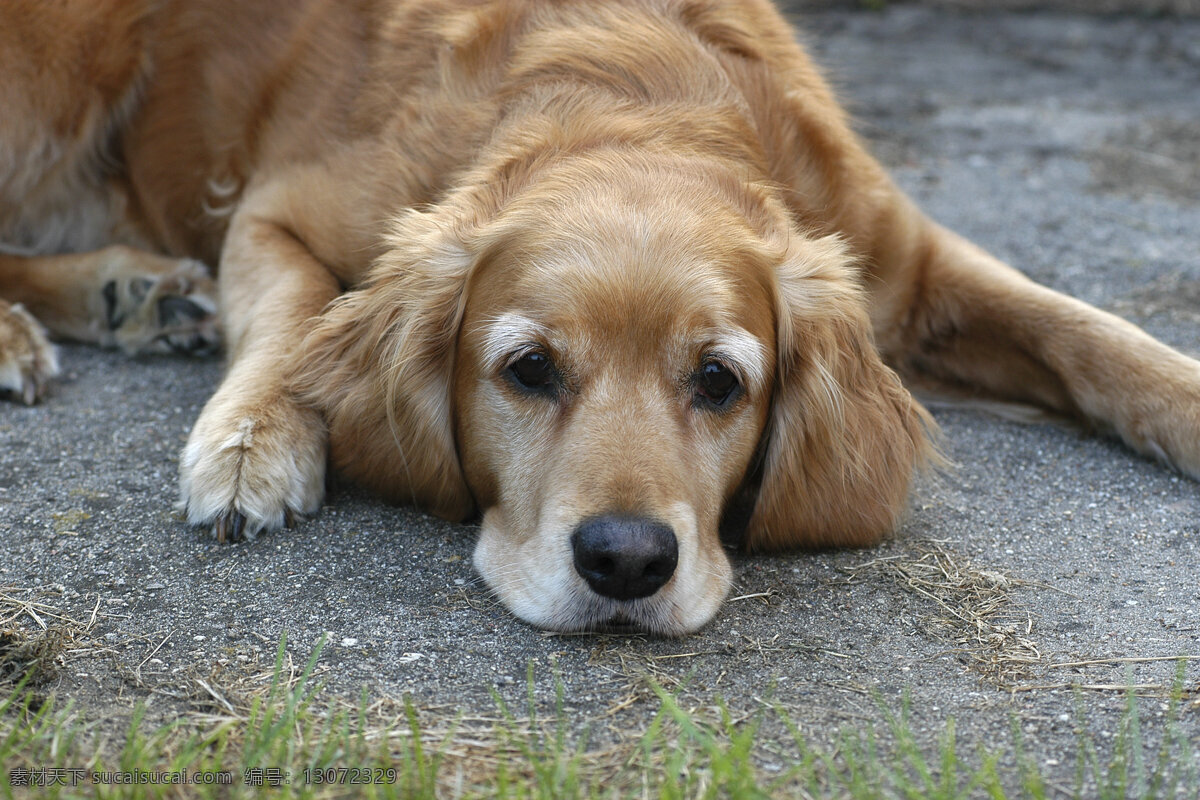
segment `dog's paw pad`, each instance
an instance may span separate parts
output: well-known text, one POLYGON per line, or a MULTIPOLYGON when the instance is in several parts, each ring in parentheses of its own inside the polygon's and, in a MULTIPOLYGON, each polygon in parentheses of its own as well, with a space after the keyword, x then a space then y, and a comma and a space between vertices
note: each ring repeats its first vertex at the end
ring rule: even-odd
POLYGON ((162 333, 157 339, 174 352, 193 354, 201 354, 214 351, 219 345, 220 337, 217 325, 216 305, 204 296, 186 296, 175 294, 168 294, 157 299, 157 317, 162 333))
POLYGON ((216 287, 203 265, 190 259, 170 260, 122 248, 117 250, 113 260, 116 265, 111 278, 100 285, 104 322, 108 330, 107 343, 131 354, 147 352, 201 354, 215 351, 220 345, 221 339, 217 316, 216 287))
POLYGON ((9 305, 0 300, 0 394, 30 406, 42 398, 48 381, 59 373, 56 352, 42 327, 20 304, 9 305))

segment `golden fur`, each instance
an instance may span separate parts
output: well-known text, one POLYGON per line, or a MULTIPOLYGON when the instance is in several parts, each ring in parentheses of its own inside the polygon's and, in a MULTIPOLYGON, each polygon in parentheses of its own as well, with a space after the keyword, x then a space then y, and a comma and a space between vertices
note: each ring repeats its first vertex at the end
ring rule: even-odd
POLYGON ((129 195, 112 146, 134 114, 149 70, 149 51, 145 38, 152 25, 148 3, 77 0, 9 0, 0 9, 0 209, 0 388, 26 403, 37 401, 58 369, 56 356, 46 337, 46 329, 58 337, 124 349, 128 353, 208 350, 217 344, 215 288, 204 265, 190 258, 167 258, 147 250, 149 242, 129 204, 129 195))
MULTIPOLYGON (((181 496, 190 520, 231 539, 282 526, 320 507, 327 451, 336 470, 397 502, 410 502, 454 521, 483 516, 475 566, 513 612, 538 625, 567 630, 626 625, 673 635, 698 628, 716 612, 732 575, 718 532, 738 531, 749 549, 870 545, 891 530, 904 508, 913 472, 933 458, 930 419, 902 384, 1038 405, 1113 430, 1133 447, 1200 475, 1199 365, 1116 318, 1039 286, 922 216, 865 151, 785 22, 766 0, 298 0, 289 4, 238 0, 14 0, 25 26, 85 36, 55 16, 115 25, 88 56, 113 66, 96 90, 99 124, 62 128, 52 107, 75 107, 76 81, 5 71, 0 98, 49 95, 47 109, 25 97, 28 119, 0 129, 1 154, 69 128, 95 153, 107 128, 120 169, 103 173, 110 242, 139 244, 162 255, 218 264, 229 373, 198 419, 181 460, 181 496)), ((0 294, 19 299, 27 274, 56 270, 50 253, 87 248, 20 233, 43 254, 0 260, 0 294)), ((4 156, 0 198, 13 204, 54 176, 26 177, 4 156)), ((31 229, 28 213, 0 207, 0 237, 31 229)), ((0 38, 0 65, 20 58, 31 37, 0 38)))

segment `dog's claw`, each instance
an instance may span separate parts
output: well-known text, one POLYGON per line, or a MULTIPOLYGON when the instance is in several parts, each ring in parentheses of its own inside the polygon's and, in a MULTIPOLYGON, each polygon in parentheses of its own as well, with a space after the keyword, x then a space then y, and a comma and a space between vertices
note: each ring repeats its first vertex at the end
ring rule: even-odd
POLYGON ((213 524, 213 532, 218 543, 235 542, 243 540, 246 519, 244 515, 236 511, 231 511, 219 515, 213 524))
MULTIPOLYGON (((253 540, 255 530, 269 530, 271 527, 257 528, 250 526, 250 535, 246 534, 248 523, 247 517, 239 511, 229 510, 217 517, 212 524, 212 532, 218 543, 235 542, 253 540)), ((296 528, 301 515, 292 508, 285 508, 283 516, 283 527, 291 531, 296 528)))
POLYGON ((23 372, 19 374, 8 375, 0 379, 0 395, 10 398, 27 406, 33 406, 41 396, 43 391, 43 383, 39 375, 23 372))
POLYGON ((21 399, 24 405, 29 406, 33 405, 35 401, 40 394, 40 391, 36 381, 28 377, 23 377, 22 384, 22 389, 20 393, 21 399))

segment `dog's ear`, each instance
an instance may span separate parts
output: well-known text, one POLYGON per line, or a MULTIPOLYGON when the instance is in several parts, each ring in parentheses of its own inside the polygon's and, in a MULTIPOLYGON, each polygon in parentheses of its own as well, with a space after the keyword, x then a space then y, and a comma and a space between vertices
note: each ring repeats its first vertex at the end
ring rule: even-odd
POLYGON ((461 471, 454 440, 451 389, 457 335, 465 304, 465 288, 473 260, 464 243, 464 226, 438 212, 413 212, 398 221, 388 252, 377 261, 364 285, 342 295, 314 320, 302 346, 290 384, 300 400, 322 411, 330 429, 331 457, 336 470, 394 502, 410 503, 450 520, 463 520, 473 512, 473 502, 461 471))
POLYGON ((923 408, 914 401, 895 373, 884 365, 874 344, 864 295, 854 275, 853 263, 842 243, 834 237, 794 240, 777 272, 777 372, 772 407, 762 446, 761 483, 744 542, 750 550, 796 547, 861 546, 874 543, 892 529, 905 507, 913 471, 935 454, 928 437, 935 427, 923 408))

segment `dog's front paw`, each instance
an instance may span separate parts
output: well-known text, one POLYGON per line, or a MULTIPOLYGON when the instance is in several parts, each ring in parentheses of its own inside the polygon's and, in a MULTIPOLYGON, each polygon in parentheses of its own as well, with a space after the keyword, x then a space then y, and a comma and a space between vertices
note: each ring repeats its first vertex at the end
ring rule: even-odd
POLYGON ((32 406, 43 395, 47 381, 59 373, 55 349, 48 339, 45 331, 35 318, 19 304, 10 305, 0 300, 0 394, 32 406))
POLYGON ((104 323, 107 328, 102 344, 119 347, 128 354, 151 352, 207 353, 214 350, 221 344, 217 316, 216 286, 202 263, 188 259, 169 259, 125 247, 115 246, 105 252, 111 259, 100 286, 104 323))
POLYGON ((292 526, 296 515, 313 514, 319 507, 323 496, 327 433, 319 413, 302 407, 282 394, 251 400, 218 392, 205 408, 192 431, 181 458, 181 504, 191 524, 211 527, 219 542, 252 539, 260 532, 292 526))

